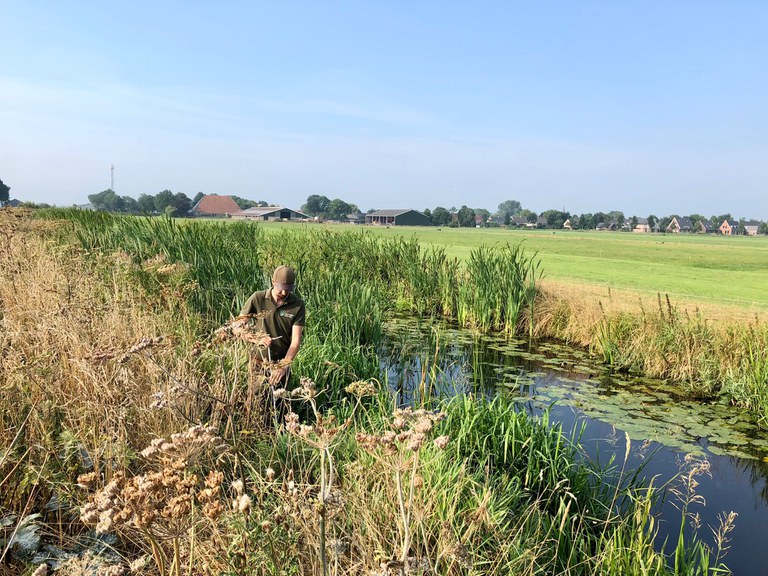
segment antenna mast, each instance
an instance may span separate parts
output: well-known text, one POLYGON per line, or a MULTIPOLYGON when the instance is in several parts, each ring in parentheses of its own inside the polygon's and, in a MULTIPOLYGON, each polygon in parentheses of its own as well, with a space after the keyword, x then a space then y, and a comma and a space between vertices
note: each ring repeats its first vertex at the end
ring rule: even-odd
POLYGON ((114 190, 114 164, 112 164, 111 167, 111 184, 110 188, 113 192, 114 190))

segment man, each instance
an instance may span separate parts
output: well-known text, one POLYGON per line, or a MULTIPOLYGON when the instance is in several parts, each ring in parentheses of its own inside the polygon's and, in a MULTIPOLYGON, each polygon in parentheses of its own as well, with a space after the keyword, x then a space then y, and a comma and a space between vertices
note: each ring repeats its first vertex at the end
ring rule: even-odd
MULTIPOLYGON (((243 307, 240 315, 256 314, 262 323, 260 327, 268 334, 259 343, 268 350, 268 355, 264 358, 273 362, 281 360, 293 361, 300 349, 305 321, 305 302, 294 294, 295 284, 295 272, 291 267, 283 265, 275 269, 272 276, 272 285, 270 289, 254 292, 243 307)), ((289 375, 289 366, 273 369, 270 378, 270 384, 282 383, 287 384, 289 375)))

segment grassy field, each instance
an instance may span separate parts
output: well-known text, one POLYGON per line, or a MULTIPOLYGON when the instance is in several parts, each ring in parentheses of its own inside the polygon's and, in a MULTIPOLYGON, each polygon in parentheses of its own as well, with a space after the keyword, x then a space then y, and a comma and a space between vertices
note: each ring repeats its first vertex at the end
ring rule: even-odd
MULTIPOLYGON (((630 291, 655 298, 657 293, 668 294, 676 301, 722 305, 748 311, 765 312, 768 308, 768 237, 735 237, 688 235, 671 235, 541 230, 467 229, 408 227, 359 227, 385 237, 416 236, 423 246, 444 246, 449 256, 465 259, 472 249, 484 244, 493 245, 524 242, 528 250, 538 252, 547 281, 557 283, 576 283, 622 291, 630 291)), ((266 224, 266 230, 297 226, 293 224, 266 224)), ((350 225, 322 225, 335 229, 350 230, 350 225)), ((302 225, 312 229, 317 225, 302 225)))

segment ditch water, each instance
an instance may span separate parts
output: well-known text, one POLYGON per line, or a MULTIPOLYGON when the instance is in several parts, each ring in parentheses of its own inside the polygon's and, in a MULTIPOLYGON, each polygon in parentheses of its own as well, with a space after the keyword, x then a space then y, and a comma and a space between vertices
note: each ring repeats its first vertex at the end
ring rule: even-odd
MULTIPOLYGON (((586 458, 607 464, 613 456, 620 465, 625 455, 627 434, 630 440, 628 470, 644 466, 641 475, 658 487, 677 477, 687 453, 709 460, 711 475, 698 476, 697 494, 704 497, 706 505, 691 505, 690 512, 698 512, 702 522, 697 535, 714 547, 712 529, 720 524, 719 516, 732 511, 738 514, 724 561, 736 576, 768 575, 768 435, 759 433, 744 414, 734 407, 688 400, 674 385, 663 381, 612 374, 590 360, 586 352, 555 343, 542 343, 530 350, 527 343, 494 336, 480 336, 442 324, 427 324, 400 319, 388 324, 381 352, 382 372, 404 406, 411 402, 422 384, 422 367, 426 367, 426 383, 435 394, 452 395, 470 392, 489 395, 506 394, 513 396, 521 409, 537 417, 549 409, 551 423, 559 422, 566 433, 583 426, 580 443, 586 458)), ((668 537, 667 552, 673 550, 682 517, 670 496, 658 507, 659 545, 668 537)))

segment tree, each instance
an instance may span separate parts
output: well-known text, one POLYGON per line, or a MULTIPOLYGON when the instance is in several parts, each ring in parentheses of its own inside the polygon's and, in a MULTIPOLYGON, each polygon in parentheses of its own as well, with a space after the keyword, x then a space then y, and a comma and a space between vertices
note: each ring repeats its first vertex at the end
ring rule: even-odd
POLYGON ((458 225, 461 227, 475 227, 475 211, 467 206, 463 205, 459 210, 457 215, 458 217, 458 225))
POLYGON ((423 213, 426 217, 430 219, 430 223, 431 222, 432 216, 431 212, 429 208, 425 208, 423 211, 423 213))
POLYGON ((331 200, 325 213, 325 218, 332 220, 344 220, 347 214, 357 210, 353 210, 351 205, 338 198, 331 200))
POLYGON ((101 192, 94 194, 88 196, 89 201, 96 211, 121 212, 125 210, 125 200, 119 196, 118 196, 112 189, 108 189, 101 192))
POLYGON ((521 211, 522 207, 520 202, 515 200, 506 200, 498 205, 497 215, 499 216, 501 220, 508 224, 511 217, 517 215, 521 211))
POLYGON ((633 230, 637 227, 638 223, 638 217, 636 216, 632 216, 630 220, 631 231, 632 230, 633 230))
POLYGON ((141 212, 141 210, 137 201, 137 200, 130 196, 122 196, 124 208, 122 209, 126 212, 133 214, 137 214, 141 212))
POLYGON ((759 225, 758 229, 758 233, 764 235, 768 234, 768 222, 763 222, 759 225))
POLYGON ((9 201, 9 193, 11 188, 5 184, 4 184, 2 180, 0 180, 0 203, 3 203, 9 201))
POLYGON ((625 221, 625 217, 622 211, 610 211, 607 215, 608 222, 616 224, 619 227, 623 226, 625 221))
POLYGON ((650 230, 653 231, 654 228, 658 221, 658 218, 654 215, 652 214, 647 217, 647 222, 650 230))
POLYGON ((526 219, 527 222, 531 223, 535 223, 537 219, 537 214, 527 209, 523 209, 519 211, 518 215, 526 219))
POLYGON ((450 224, 452 220, 451 214, 449 212, 446 208, 439 206, 433 210, 432 215, 432 224, 435 226, 446 226, 450 224))
POLYGON ((330 201, 326 196, 318 195, 310 195, 307 199, 306 203, 301 207, 302 212, 303 212, 310 216, 324 216, 329 208, 330 201))
POLYGON ((180 192, 175 194, 173 200, 174 214, 177 216, 187 216, 192 208, 192 203, 190 199, 183 193, 180 192))
POLYGON ((200 191, 196 194, 192 200, 192 204, 193 206, 197 204, 205 195, 204 193, 200 191))
POLYGON ((564 212, 556 210, 548 210, 542 213, 542 215, 547 221, 547 227, 554 229, 560 229, 568 218, 570 218, 570 214, 568 212, 564 212))
POLYGON ((234 195, 230 197, 236 203, 241 210, 245 210, 258 205, 258 203, 254 201, 246 199, 234 195))
POLYGON ((490 217, 490 213, 487 209, 481 208, 477 208, 475 209, 474 209, 476 216, 479 216, 484 226, 487 223, 490 217))
POLYGON ((137 204, 138 202, 139 211, 147 214, 151 214, 155 212, 155 199, 153 195, 145 194, 141 194, 138 199, 137 204))
POLYGON ((169 207, 174 210, 174 194, 169 190, 167 189, 155 195, 154 199, 155 209, 158 213, 166 213, 166 209, 169 207))

